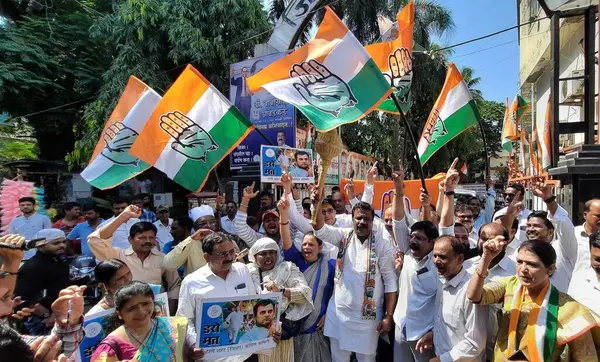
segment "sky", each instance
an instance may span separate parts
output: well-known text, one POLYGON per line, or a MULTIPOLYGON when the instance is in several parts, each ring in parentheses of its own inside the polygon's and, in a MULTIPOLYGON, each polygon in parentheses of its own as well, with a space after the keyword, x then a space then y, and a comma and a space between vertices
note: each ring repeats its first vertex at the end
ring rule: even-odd
MULTIPOLYGON (((495 101, 505 102, 506 98, 513 99, 518 89, 519 65, 519 53, 517 28, 504 33, 485 39, 454 48, 454 53, 450 58, 460 69, 465 66, 473 68, 475 77, 481 77, 481 81, 478 87, 483 93, 485 99, 495 101)), ((455 31, 448 36, 437 40, 440 44, 446 46, 455 44, 517 25, 517 17, 516 0, 436 0, 437 3, 446 7, 450 10, 455 24, 455 31)))

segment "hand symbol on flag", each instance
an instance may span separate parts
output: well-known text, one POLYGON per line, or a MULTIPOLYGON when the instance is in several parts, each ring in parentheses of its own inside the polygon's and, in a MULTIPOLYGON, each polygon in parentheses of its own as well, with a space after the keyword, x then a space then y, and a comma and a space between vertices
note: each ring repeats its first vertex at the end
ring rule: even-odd
POLYGON ((208 132, 207 132, 184 114, 179 111, 174 111, 163 115, 160 118, 159 126, 174 139, 171 145, 172 149, 182 154, 191 159, 198 160, 206 162, 206 153, 216 150, 218 146, 208 132))
POLYGON ((295 88, 308 103, 319 110, 326 112, 338 117, 340 112, 344 107, 348 108, 352 107, 357 103, 357 99, 352 93, 349 86, 336 75, 332 73, 324 66, 315 60, 311 60, 300 64, 295 64, 290 72, 290 77, 298 79, 300 81, 293 84, 295 88))
POLYGON ((123 165, 136 165, 139 163, 139 159, 129 154, 130 149, 137 138, 138 134, 136 131, 126 126, 121 122, 115 122, 106 129, 102 137, 106 145, 101 154, 115 163, 123 165))
POLYGON ((410 87, 412 79, 412 60, 410 51, 406 48, 397 48, 393 53, 389 55, 389 66, 391 74, 384 73, 384 76, 388 82, 395 90, 397 96, 402 97, 406 94, 410 87))

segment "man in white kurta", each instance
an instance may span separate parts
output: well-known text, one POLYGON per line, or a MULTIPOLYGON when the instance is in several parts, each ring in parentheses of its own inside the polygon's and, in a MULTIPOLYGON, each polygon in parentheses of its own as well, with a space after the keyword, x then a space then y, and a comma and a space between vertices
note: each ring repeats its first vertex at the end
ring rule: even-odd
POLYGON ((344 241, 347 242, 342 258, 338 259, 338 264, 343 263, 342 267, 336 269, 336 273, 339 277, 335 284, 333 297, 328 306, 324 331, 324 335, 330 338, 333 362, 349 362, 351 354, 355 352, 357 360, 361 362, 375 361, 379 335, 390 331, 393 324, 392 318, 397 298, 397 278, 394 266, 394 258, 395 250, 392 244, 384 239, 382 233, 373 227, 374 212, 370 204, 361 202, 353 208, 354 224, 352 229, 331 227, 322 223, 317 224, 316 236, 334 245, 344 248, 344 241), (365 286, 370 262, 369 251, 372 242, 376 257, 373 271, 375 284, 372 297, 375 307, 375 319, 365 319, 364 307, 367 295, 365 286))
POLYGON ((596 231, 589 236, 589 248, 590 262, 586 269, 581 269, 574 272, 569 288, 569 293, 574 299, 594 312, 600 315, 600 231, 596 231))
POLYGON ((231 312, 225 320, 228 324, 228 332, 230 343, 235 344, 237 336, 243 324, 243 313, 239 311, 239 306, 236 306, 235 310, 231 312))

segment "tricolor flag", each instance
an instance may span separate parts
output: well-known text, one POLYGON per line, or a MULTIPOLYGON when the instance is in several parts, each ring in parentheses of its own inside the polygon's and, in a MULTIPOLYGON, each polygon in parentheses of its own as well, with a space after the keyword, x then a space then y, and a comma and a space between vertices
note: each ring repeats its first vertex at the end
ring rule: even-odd
MULTIPOLYGON (((375 62, 394 91, 395 96, 398 98, 403 113, 406 113, 410 107, 410 87, 413 75, 412 68, 412 56, 414 17, 414 4, 412 0, 397 14, 397 36, 395 40, 368 45, 364 48, 375 62)), ((399 113, 394 103, 391 99, 387 99, 379 105, 378 110, 390 113, 398 114, 399 113)))
POLYGON ((502 141, 501 139, 502 148, 509 152, 512 151, 513 146, 512 141, 518 140, 519 136, 515 119, 511 115, 508 97, 506 101, 506 106, 502 134, 502 141))
POLYGON ((147 163, 130 154, 130 149, 150 116, 161 99, 160 95, 134 76, 130 76, 129 80, 115 108, 106 123, 88 165, 80 175, 93 186, 100 189, 106 189, 114 187, 144 171, 151 166, 147 163))
POLYGON ((190 190, 195 191, 201 190, 211 170, 245 138, 254 127, 203 75, 189 64, 164 96, 162 100, 157 106, 132 148, 131 153, 162 171, 171 179, 190 190))
POLYGON ((537 122, 533 119, 533 123, 530 147, 530 158, 532 166, 532 170, 533 170, 535 174, 541 174, 543 170, 542 165, 540 161, 541 147, 539 140, 539 137, 537 129, 537 122))
POLYGON ((519 151, 519 162, 525 176, 529 175, 528 174, 528 169, 526 163, 526 156, 525 158, 526 152, 526 136, 525 131, 522 127, 520 134, 519 151))
POLYGON ((462 166, 460 171, 465 175, 467 175, 468 171, 467 164, 467 162, 465 161, 462 166))
POLYGON ((425 126, 418 145, 418 151, 421 164, 425 164, 433 154, 443 147, 448 142, 471 126, 475 125, 479 121, 480 117, 479 113, 469 91, 468 87, 464 81, 461 74, 453 63, 450 63, 447 73, 445 83, 425 126))
POLYGON ((325 132, 344 124, 356 121, 364 117, 377 107, 392 91, 376 64, 355 37, 329 7, 326 7, 326 13, 314 39, 285 57, 277 60, 246 81, 252 93, 264 88, 274 96, 295 106, 314 124, 318 131, 325 132))
POLYGON ((540 147, 541 151, 540 153, 542 168, 543 170, 547 170, 552 164, 552 111, 551 96, 550 94, 548 101, 544 124, 543 129, 540 135, 540 147))

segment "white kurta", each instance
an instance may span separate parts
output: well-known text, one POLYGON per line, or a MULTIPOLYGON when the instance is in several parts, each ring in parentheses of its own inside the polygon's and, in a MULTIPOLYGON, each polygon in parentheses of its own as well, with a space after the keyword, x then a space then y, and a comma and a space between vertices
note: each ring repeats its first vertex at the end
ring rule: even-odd
MULTIPOLYGON (((374 227, 375 241, 375 249, 377 256, 377 265, 375 277, 375 287, 373 299, 377 309, 377 315, 375 320, 364 320, 362 316, 368 258, 369 238, 362 244, 354 234, 350 240, 345 253, 342 281, 334 285, 334 295, 328 306, 324 331, 324 335, 337 340, 341 349, 367 355, 372 355, 376 353, 379 334, 375 330, 383 318, 385 298, 383 294, 397 292, 397 278, 394 267, 394 258, 395 250, 392 244, 388 241, 374 227)), ((326 225, 320 230, 316 231, 317 236, 335 245, 339 245, 344 236, 349 234, 351 229, 336 228, 326 225)))

